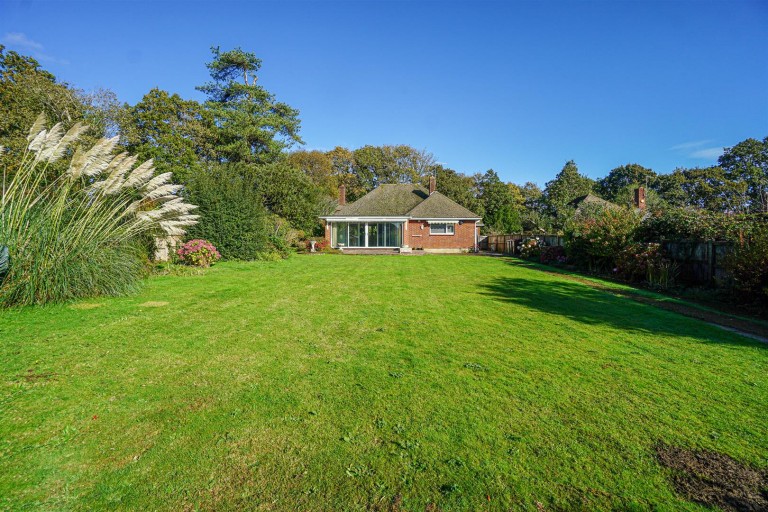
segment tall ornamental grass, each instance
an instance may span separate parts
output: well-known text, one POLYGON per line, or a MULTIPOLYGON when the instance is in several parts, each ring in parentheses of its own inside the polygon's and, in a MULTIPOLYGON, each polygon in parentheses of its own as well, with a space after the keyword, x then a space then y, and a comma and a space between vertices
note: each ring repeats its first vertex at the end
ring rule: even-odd
POLYGON ((141 242, 152 236, 184 235, 186 227, 194 225, 198 216, 189 213, 197 207, 187 203, 179 196, 180 186, 169 182, 171 173, 156 175, 152 160, 137 165, 137 157, 114 152, 118 137, 103 139, 87 150, 72 148, 87 128, 79 122, 65 132, 60 123, 47 130, 42 114, 29 131, 27 148, 3 188, 0 210, 0 248, 7 245, 10 258, 8 273, 0 279, 0 307, 58 302, 85 296, 118 295, 134 291, 142 275, 146 251, 141 242))

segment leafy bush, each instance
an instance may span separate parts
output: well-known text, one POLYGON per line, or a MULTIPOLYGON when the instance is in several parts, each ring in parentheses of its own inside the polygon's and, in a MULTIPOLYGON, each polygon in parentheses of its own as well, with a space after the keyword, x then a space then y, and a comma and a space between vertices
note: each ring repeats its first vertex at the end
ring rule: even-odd
POLYGON ((563 246, 548 246, 541 249, 540 258, 540 262, 545 264, 560 263, 565 263, 567 260, 565 249, 563 246))
POLYGON ((103 139, 86 151, 71 149, 87 128, 78 122, 65 133, 60 123, 45 130, 45 118, 41 115, 30 130, 27 138, 29 145, 12 173, 0 206, 0 246, 8 246, 11 266, 0 284, 0 306, 48 303, 95 295, 119 295, 135 290, 145 268, 146 250, 140 243, 146 236, 183 235, 186 227, 196 224, 198 216, 189 214, 195 207, 176 195, 181 187, 168 183, 170 173, 155 176, 151 160, 136 167, 136 158, 124 153, 113 155, 118 138, 103 139), (69 166, 61 165, 64 155, 71 155, 69 166))
POLYGON ((189 241, 184 244, 177 250, 177 254, 182 262, 193 266, 204 267, 209 267, 222 257, 214 245, 205 240, 199 239, 195 239, 189 241))
POLYGON ((736 244, 725 260, 725 268, 733 280, 734 288, 740 292, 754 298, 768 299, 768 223, 762 223, 755 226, 750 236, 742 243, 736 244))
POLYGON ((690 208, 669 208, 660 212, 656 212, 643 220, 639 230, 639 237, 645 240, 658 242, 662 240, 726 240, 733 241, 749 234, 756 221, 752 216, 744 215, 735 215, 690 208))
POLYGON ((271 212, 289 221, 292 227, 310 233, 320 231, 319 216, 332 211, 333 205, 326 200, 322 192, 303 171, 283 161, 274 163, 251 167, 257 192, 261 195, 261 203, 271 212))
POLYGON ((634 282, 645 282, 653 287, 667 289, 675 283, 679 272, 679 265, 670 259, 666 257, 660 244, 656 243, 632 243, 619 252, 616 258, 616 266, 613 270, 616 275, 626 280, 634 282))
POLYGON ((208 240, 214 245, 225 259, 252 260, 261 258, 263 254, 274 251, 274 226, 269 214, 262 204, 262 196, 257 192, 255 180, 250 174, 247 166, 234 164, 217 164, 211 166, 206 172, 196 173, 190 177, 186 192, 191 201, 198 205, 201 216, 200 222, 189 230, 190 237, 208 240))
POLYGON ((604 272, 615 268, 616 258, 618 254, 635 241, 640 220, 640 216, 631 209, 625 208, 612 207, 592 210, 588 213, 576 215, 566 228, 567 251, 569 260, 593 271, 604 272))

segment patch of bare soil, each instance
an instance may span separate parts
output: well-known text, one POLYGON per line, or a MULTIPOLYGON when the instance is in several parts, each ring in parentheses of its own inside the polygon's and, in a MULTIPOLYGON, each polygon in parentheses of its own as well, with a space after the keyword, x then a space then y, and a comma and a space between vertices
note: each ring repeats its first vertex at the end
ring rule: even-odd
POLYGON ((671 478, 677 492, 694 502, 711 507, 718 507, 725 511, 764 512, 768 511, 768 470, 760 471, 737 461, 724 454, 708 451, 693 451, 667 445, 660 445, 656 447, 656 459, 665 467, 671 470, 671 478))
POLYGON ((140 306, 138 307, 162 307, 168 305, 169 303, 165 301, 148 301, 138 305, 140 306))

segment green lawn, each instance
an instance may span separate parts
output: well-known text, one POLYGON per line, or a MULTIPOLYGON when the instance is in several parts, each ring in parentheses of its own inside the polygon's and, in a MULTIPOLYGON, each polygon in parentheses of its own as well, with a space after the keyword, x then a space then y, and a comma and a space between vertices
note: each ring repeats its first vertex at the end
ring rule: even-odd
POLYGON ((395 501, 405 510, 423 510, 433 502, 442 510, 531 510, 539 501, 546 510, 645 509, 705 510, 676 495, 652 450, 660 442, 719 451, 760 468, 768 467, 768 346, 715 327, 515 264, 513 260, 465 256, 384 257, 296 256, 284 262, 222 263, 200 276, 164 276, 150 279, 139 296, 85 301, 71 305, 0 312, 0 510, 130 509, 385 510, 395 501))

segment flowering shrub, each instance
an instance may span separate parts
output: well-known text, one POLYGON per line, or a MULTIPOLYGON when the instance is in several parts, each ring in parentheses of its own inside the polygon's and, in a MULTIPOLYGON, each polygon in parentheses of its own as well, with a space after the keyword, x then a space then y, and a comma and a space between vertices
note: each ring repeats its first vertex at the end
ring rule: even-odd
POLYGON ((540 259, 542 252, 542 243, 539 239, 535 238, 530 238, 522 241, 520 248, 520 257, 527 259, 532 259, 536 260, 540 259))
POLYGON ((222 257, 221 256, 215 246, 206 240, 198 239, 188 241, 184 245, 176 251, 181 261, 194 266, 203 267, 209 267, 222 257))
MULTIPOLYGON (((327 239, 315 240, 315 251, 320 252, 330 249, 330 243, 327 239)), ((306 241, 306 248, 309 252, 311 249, 311 240, 306 241)))
POLYGON ((557 246, 549 246, 541 248, 540 258, 540 262, 545 264, 558 263, 566 263, 567 260, 564 247, 559 245, 557 246))

